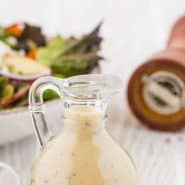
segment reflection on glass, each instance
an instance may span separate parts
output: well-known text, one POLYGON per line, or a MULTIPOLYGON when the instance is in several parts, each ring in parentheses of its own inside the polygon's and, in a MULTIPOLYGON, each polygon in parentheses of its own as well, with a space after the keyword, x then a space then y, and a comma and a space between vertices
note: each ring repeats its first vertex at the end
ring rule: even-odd
POLYGON ((16 173, 11 167, 6 164, 2 162, 0 162, 0 185, 20 185, 20 181, 18 175, 16 173))

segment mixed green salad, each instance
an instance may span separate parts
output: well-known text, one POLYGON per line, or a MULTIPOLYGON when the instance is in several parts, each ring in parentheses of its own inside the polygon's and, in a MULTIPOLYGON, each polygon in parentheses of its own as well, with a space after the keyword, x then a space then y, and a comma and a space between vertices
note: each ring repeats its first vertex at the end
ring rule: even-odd
MULTIPOLYGON (((98 53, 102 39, 99 35, 101 24, 98 25, 93 31, 88 34, 84 35, 80 38, 73 37, 65 38, 59 35, 49 38, 45 35, 43 33, 40 27, 35 26, 24 23, 22 24, 14 24, 7 27, 0 26, 0 110, 20 106, 25 106, 28 104, 27 99, 29 89, 33 81, 42 76, 47 75, 51 75, 62 78, 70 77, 70 76, 90 73, 95 68, 99 65, 99 62, 102 57, 98 53)), ((44 93, 44 100, 51 100, 59 97, 53 90, 46 90, 44 93)))

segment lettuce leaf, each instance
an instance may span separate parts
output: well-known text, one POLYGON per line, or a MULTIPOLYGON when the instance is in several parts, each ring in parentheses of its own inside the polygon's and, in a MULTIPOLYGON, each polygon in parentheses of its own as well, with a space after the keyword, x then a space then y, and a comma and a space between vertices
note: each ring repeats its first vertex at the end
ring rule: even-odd
POLYGON ((61 37, 62 36, 58 36, 54 38, 48 43, 49 44, 45 47, 43 47, 39 48, 36 55, 36 59, 38 60, 45 65, 50 66, 51 66, 54 59, 68 46, 68 41, 61 37))
POLYGON ((50 89, 48 89, 44 91, 43 96, 44 101, 46 101, 55 99, 59 98, 59 95, 54 91, 50 89))
POLYGON ((77 54, 66 56, 61 57, 56 59, 51 66, 51 67, 53 74, 61 74, 65 77, 89 73, 92 69, 98 65, 97 61, 102 58, 95 53, 91 53, 89 54, 77 54))
POLYGON ((6 77, 0 76, 0 95, 6 85, 8 84, 8 79, 6 77))

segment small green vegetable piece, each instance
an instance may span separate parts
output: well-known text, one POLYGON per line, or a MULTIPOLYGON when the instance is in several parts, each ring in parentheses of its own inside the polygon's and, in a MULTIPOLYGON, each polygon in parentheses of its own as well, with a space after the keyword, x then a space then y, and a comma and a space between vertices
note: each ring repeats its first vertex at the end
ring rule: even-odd
POLYGON ((50 66, 51 66, 53 60, 64 50, 67 46, 68 45, 67 40, 64 39, 60 36, 58 36, 51 40, 46 47, 43 47, 39 49, 36 56, 37 60, 38 60, 45 65, 50 66))
POLYGON ((59 98, 59 95, 54 91, 50 89, 46 89, 48 90, 45 90, 43 94, 43 98, 45 101, 50 100, 56 99, 59 98))
POLYGON ((8 80, 6 77, 0 77, 0 95, 3 90, 5 86, 6 84, 7 86, 8 80))
POLYGON ((65 75, 56 73, 57 74, 53 74, 54 77, 63 78, 65 78, 65 75))
POLYGON ((9 85, 6 85, 2 93, 1 101, 7 100, 7 99, 11 98, 14 94, 14 87, 12 85, 8 84, 9 85))
MULTIPOLYGON (((13 43, 12 44, 12 40, 14 40, 14 37, 13 37, 8 33, 4 27, 0 26, 0 41, 1 41, 12 49, 16 49, 16 48, 15 44, 17 43, 13 43)), ((16 42, 16 40, 14 41, 16 42)))
POLYGON ((5 28, 1 26, 0 27, 0 40, 3 40, 10 36, 8 33, 9 32, 6 32, 5 28))

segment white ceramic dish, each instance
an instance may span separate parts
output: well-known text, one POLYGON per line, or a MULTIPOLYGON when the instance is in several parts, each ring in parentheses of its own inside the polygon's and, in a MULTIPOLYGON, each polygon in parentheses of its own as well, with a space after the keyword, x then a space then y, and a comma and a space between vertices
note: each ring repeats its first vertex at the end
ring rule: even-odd
MULTIPOLYGON (((1 111, 0 114, 0 146, 9 142, 13 142, 24 138, 29 136, 33 134, 33 131, 31 119, 27 106, 22 108, 17 108, 10 110, 1 111)), ((46 105, 46 109, 45 113, 47 121, 48 121, 48 125, 54 129, 56 129, 58 124, 62 123, 62 110, 60 102, 60 100, 55 100, 57 101, 48 102, 46 105)))
MULTIPOLYGON (((7 143, 16 141, 22 139, 31 135, 33 135, 34 131, 33 132, 31 117, 29 114, 28 108, 27 107, 23 107, 21 108, 16 108, 3 111, 0 111, 0 145, 6 144, 7 143)), ((62 125, 62 108, 61 101, 59 100, 54 100, 56 101, 47 102, 46 105, 45 116, 46 114, 46 119, 50 128, 52 129, 54 133, 58 133, 57 132, 62 125)), ((101 71, 99 66, 91 73, 100 73, 101 71)))

